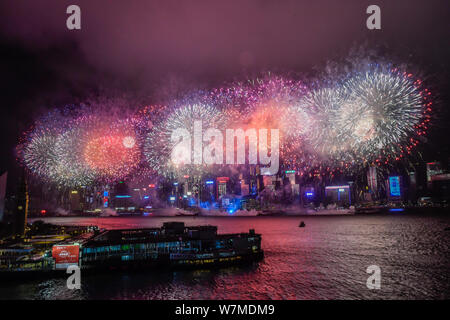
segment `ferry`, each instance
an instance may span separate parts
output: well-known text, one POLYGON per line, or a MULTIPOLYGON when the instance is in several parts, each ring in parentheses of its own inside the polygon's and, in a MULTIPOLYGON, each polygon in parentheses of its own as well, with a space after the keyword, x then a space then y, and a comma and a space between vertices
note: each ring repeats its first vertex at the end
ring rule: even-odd
POLYGON ((4 278, 46 275, 64 274, 68 267, 73 265, 77 266, 84 272, 95 272, 99 270, 119 270, 160 268, 164 270, 174 268, 214 268, 232 265, 253 263, 262 260, 265 254, 261 248, 261 235, 250 229, 248 233, 218 234, 216 226, 185 226, 183 222, 165 222, 161 228, 104 230, 97 230, 92 234, 86 235, 82 238, 69 239, 53 244, 50 250, 38 253, 31 248, 19 258, 0 259, 0 277, 4 278))

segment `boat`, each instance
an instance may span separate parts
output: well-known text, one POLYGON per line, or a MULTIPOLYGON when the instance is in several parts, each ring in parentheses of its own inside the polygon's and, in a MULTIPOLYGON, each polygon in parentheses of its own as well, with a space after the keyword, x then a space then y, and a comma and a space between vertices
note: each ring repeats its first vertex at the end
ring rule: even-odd
POLYGON ((67 239, 55 244, 43 254, 36 255, 32 250, 27 253, 27 258, 12 260, 0 260, 0 277, 5 278, 17 276, 21 278, 28 275, 33 276, 64 274, 69 266, 77 266, 84 272, 95 272, 102 269, 110 271, 119 270, 159 268, 163 269, 200 268, 213 268, 225 266, 252 263, 263 259, 264 253, 261 247, 261 235, 250 229, 248 233, 218 234, 216 226, 192 226, 186 227, 183 222, 165 222, 161 228, 99 230, 91 236, 80 239, 67 239))
POLYGON ((382 212, 386 207, 382 205, 376 205, 370 204, 368 205, 363 205, 356 207, 356 208, 355 212, 358 214, 373 214, 382 212))
POLYGON ((194 216, 198 215, 198 212, 190 211, 179 208, 171 207, 168 207, 164 208, 154 208, 150 209, 145 212, 144 216, 163 217, 167 217, 186 216, 194 216))
POLYGON ((355 213, 355 208, 351 206, 348 208, 338 207, 334 207, 320 208, 307 212, 311 215, 354 215, 355 213))
POLYGON ((258 211, 254 209, 249 210, 243 209, 235 210, 227 209, 229 210, 223 209, 219 209, 215 208, 207 209, 202 208, 201 210, 200 208, 200 215, 203 216, 226 217, 224 216, 245 217, 251 217, 260 215, 260 211, 258 211))
POLYGON ((299 225, 300 228, 305 227, 305 225, 304 221, 301 221, 299 225))
POLYGON ((355 209, 352 205, 348 208, 337 207, 336 205, 329 205, 326 207, 320 207, 314 208, 308 207, 294 206, 281 209, 281 215, 294 216, 302 216, 309 215, 313 216, 320 215, 351 215, 355 214, 355 209))
POLYGON ((188 212, 180 212, 176 213, 176 216, 190 216, 190 217, 194 216, 198 216, 199 214, 199 212, 192 212, 186 211, 188 212))

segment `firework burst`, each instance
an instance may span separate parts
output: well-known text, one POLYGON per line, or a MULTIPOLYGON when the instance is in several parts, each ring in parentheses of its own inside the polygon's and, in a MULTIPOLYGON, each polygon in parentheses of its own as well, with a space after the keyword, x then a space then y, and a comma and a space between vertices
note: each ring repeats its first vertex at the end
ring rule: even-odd
POLYGON ((83 106, 78 107, 64 108, 60 111, 54 111, 42 118, 26 136, 26 142, 20 148, 20 155, 27 168, 37 176, 43 179, 61 186, 73 187, 112 182, 131 174, 141 160, 141 149, 140 140, 133 124, 128 120, 118 120, 98 112, 93 112, 90 108, 83 106))
POLYGON ((173 112, 169 113, 160 123, 153 128, 147 138, 144 151, 148 162, 151 168, 164 176, 193 175, 202 175, 212 170, 213 166, 202 164, 193 164, 185 165, 182 163, 174 163, 172 157, 183 156, 187 156, 193 159, 193 148, 184 151, 184 155, 173 155, 174 148, 177 143, 171 141, 172 132, 180 129, 187 130, 191 136, 193 141, 195 139, 202 141, 205 130, 209 128, 223 128, 226 123, 225 118, 220 110, 214 106, 199 104, 188 104, 174 108, 173 112), (194 137, 194 123, 201 120, 202 126, 201 135, 194 137))
POLYGON ((345 138, 348 142, 347 148, 352 150, 360 158, 357 160, 369 161, 398 158, 404 156, 404 152, 414 145, 418 135, 422 135, 427 118, 426 93, 421 87, 421 80, 415 80, 412 75, 396 70, 388 70, 379 68, 354 75, 345 84, 345 88, 349 93, 349 103, 344 105, 338 121, 345 130, 345 138))
POLYGON ((201 90, 193 92, 182 99, 170 102, 168 107, 148 105, 133 113, 124 112, 105 99, 91 106, 70 106, 51 112, 36 122, 32 129, 25 134, 25 142, 19 146, 19 155, 25 166, 39 178, 65 186, 75 186, 110 183, 127 177, 144 178, 157 175, 172 177, 187 175, 198 176, 220 172, 225 165, 213 165, 173 162, 174 157, 194 159, 194 148, 174 151, 178 143, 171 140, 174 130, 184 129, 191 135, 191 147, 194 140, 202 140, 207 128, 215 128, 224 133, 226 129, 278 129, 280 134, 280 165, 286 169, 295 169, 299 172, 328 172, 348 170, 368 165, 384 165, 407 157, 426 133, 431 117, 431 93, 420 80, 409 73, 404 72, 405 68, 395 68, 389 63, 376 63, 356 59, 343 67, 339 63, 327 68, 325 73, 309 84, 292 78, 266 74, 259 78, 242 82, 235 82, 209 91, 201 90), (194 124, 201 120, 202 130, 194 137, 194 124))

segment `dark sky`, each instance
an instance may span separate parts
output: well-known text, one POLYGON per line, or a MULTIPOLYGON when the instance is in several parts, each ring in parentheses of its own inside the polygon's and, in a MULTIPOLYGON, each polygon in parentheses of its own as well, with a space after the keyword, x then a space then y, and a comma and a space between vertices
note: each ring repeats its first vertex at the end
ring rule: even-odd
POLYGON ((21 132, 29 126, 33 119, 45 110, 64 103, 75 102, 99 90, 124 91, 147 95, 157 100, 168 91, 177 91, 177 87, 220 83, 244 72, 254 72, 259 70, 308 71, 336 55, 347 52, 352 45, 365 42, 386 45, 392 52, 418 64, 439 89, 443 105, 448 106, 450 17, 450 1, 376 0, 321 0, 317 1, 233 0, 222 1, 208 0, 115 1, 107 0, 64 0, 52 1, 2 0, 0 7, 0 60, 2 109, 0 126, 1 146, 0 170, 14 171, 14 147, 21 132), (66 27, 66 7, 74 3, 81 7, 82 30, 70 32, 66 27), (381 7, 382 30, 369 31, 366 27, 366 7, 374 3, 381 7))

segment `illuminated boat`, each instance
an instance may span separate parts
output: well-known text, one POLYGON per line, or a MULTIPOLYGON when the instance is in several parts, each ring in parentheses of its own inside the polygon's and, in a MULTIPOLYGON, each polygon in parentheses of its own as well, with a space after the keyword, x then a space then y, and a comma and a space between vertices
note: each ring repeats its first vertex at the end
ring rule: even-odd
POLYGON ((322 207, 316 208, 293 207, 281 209, 281 215, 295 216, 298 215, 312 215, 310 216, 319 215, 351 215, 355 214, 355 208, 353 207, 346 208, 342 208, 330 205, 326 208, 322 207))
POLYGON ((258 211, 254 209, 249 210, 241 209, 237 210, 231 209, 209 209, 201 208, 200 211, 200 215, 203 216, 225 217, 233 216, 236 217, 247 217, 256 216, 260 215, 260 211, 258 211))
POLYGON ((179 208, 172 207, 168 207, 166 208, 155 208, 149 209, 144 212, 144 216, 165 217, 186 216, 194 216, 198 215, 198 212, 190 211, 179 208))
POLYGON ((261 247, 261 236, 252 229, 247 233, 217 234, 217 226, 194 226, 186 227, 183 222, 167 222, 160 228, 106 230, 98 230, 83 237, 68 239, 54 244, 51 249, 36 255, 32 248, 26 248, 16 254, 17 249, 7 251, 11 257, 6 260, 0 260, 0 278, 18 278, 43 276, 66 275, 67 268, 71 266, 78 266, 84 272, 94 272, 101 269, 115 270, 159 268, 212 268, 233 265, 251 263, 261 260, 265 255, 261 247), (23 255, 27 255, 27 259, 23 259, 23 255))
POLYGON ((338 207, 333 207, 321 208, 313 210, 309 210, 308 213, 310 215, 354 215, 355 213, 355 209, 352 205, 348 208, 338 207))
POLYGON ((264 254, 261 248, 261 235, 257 234, 252 229, 247 233, 225 234, 217 234, 217 226, 200 226, 186 227, 183 222, 166 222, 162 228, 141 229, 111 230, 105 231, 84 244, 80 248, 80 262, 82 269, 118 269, 158 267, 172 267, 176 268, 187 267, 205 268, 252 262, 262 259, 264 254))

